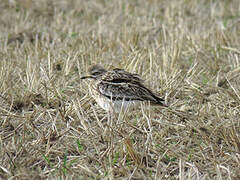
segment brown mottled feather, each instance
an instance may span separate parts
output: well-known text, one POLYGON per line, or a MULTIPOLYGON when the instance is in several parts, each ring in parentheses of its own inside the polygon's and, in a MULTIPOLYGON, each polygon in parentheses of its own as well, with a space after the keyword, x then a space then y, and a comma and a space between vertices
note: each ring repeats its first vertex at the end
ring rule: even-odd
MULTIPOLYGON (((147 101, 154 105, 156 105, 167 106, 164 104, 164 100, 156 96, 151 90, 147 88, 143 85, 143 81, 138 74, 136 74, 130 73, 122 69, 115 69, 108 71, 105 70, 105 69, 98 65, 93 65, 89 70, 89 72, 90 76, 82 77, 82 79, 89 78, 95 79, 96 81, 92 90, 96 91, 95 92, 94 94, 98 94, 99 95, 94 95, 99 104, 103 106, 103 101, 104 97, 106 102, 112 101, 113 103, 116 102, 122 101, 123 102, 140 102, 147 101), (101 100, 100 104, 99 102, 99 97, 101 100)), ((107 109, 106 107, 103 109, 107 109)))

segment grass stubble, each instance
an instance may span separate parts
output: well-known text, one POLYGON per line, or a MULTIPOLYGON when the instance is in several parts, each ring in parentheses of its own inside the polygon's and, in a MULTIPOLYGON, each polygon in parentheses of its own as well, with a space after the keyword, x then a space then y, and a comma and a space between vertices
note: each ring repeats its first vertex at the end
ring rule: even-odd
POLYGON ((162 1, 153 0, 149 1, 106 1, 102 0, 90 1, 50 1, 45 0, 37 1, 26 0, 18 1, 5 1, 0 4, 0 42, 0 147, 0 179, 240 179, 240 88, 240 22, 240 4, 238 0, 224 1, 188 1, 184 0, 162 1), (89 95, 87 83, 79 80, 91 64, 100 64, 107 68, 119 67, 140 74, 145 80, 145 84, 166 100, 171 108, 162 108, 143 106, 133 112, 112 119, 111 123, 107 123, 107 113, 101 109, 89 95), (184 114, 179 116, 179 110, 184 114))

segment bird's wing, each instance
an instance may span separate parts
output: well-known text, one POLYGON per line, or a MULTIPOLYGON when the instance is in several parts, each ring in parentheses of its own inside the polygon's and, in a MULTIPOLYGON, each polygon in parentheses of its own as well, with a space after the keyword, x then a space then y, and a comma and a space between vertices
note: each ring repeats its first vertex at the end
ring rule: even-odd
POLYGON ((115 83, 104 81, 100 81, 97 86, 97 90, 104 96, 110 99, 115 100, 123 100, 127 101, 134 100, 145 101, 149 101, 154 104, 164 105, 163 104, 163 102, 164 100, 158 97, 151 92, 152 91, 148 89, 141 84, 140 83, 134 84, 136 83, 126 83, 128 82, 115 83))

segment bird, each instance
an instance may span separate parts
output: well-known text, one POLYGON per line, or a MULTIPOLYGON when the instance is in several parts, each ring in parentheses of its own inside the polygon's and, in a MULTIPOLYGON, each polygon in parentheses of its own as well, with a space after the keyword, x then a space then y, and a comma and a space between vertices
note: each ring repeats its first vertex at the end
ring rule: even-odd
POLYGON ((96 65, 91 66, 88 70, 89 75, 81 77, 80 79, 91 79, 92 81, 89 87, 90 93, 99 105, 102 108, 107 111, 119 112, 128 110, 138 106, 143 102, 148 102, 152 105, 157 105, 165 107, 169 107, 164 103, 164 99, 161 98, 154 94, 151 90, 144 86, 143 82, 144 82, 140 75, 133 73, 128 72, 123 69, 117 68, 110 70, 104 69, 101 65, 96 64, 96 65))

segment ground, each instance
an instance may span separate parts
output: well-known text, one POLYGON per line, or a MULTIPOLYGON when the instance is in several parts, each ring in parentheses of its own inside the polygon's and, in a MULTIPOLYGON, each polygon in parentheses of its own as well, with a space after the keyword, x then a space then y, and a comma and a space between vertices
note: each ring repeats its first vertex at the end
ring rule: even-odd
POLYGON ((96 0, 92 1, 76 0, 38 0, 2 0, 0 7, 0 122, 0 179, 183 179, 240 179, 240 52, 240 0, 203 0, 199 1, 189 0, 130 0, 96 0), (87 69, 94 64, 100 64, 108 69, 121 68, 141 75, 146 86, 165 99, 169 108, 151 107, 146 104, 126 114, 119 114, 110 115, 99 107, 91 97, 88 90, 88 81, 79 78, 87 73, 87 69))

